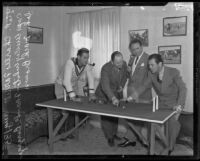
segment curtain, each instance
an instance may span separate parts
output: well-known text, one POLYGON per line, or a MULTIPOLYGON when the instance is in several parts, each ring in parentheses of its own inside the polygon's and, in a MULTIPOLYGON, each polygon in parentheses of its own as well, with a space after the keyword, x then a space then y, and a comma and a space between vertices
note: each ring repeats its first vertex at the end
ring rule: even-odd
POLYGON ((116 8, 104 9, 96 11, 76 13, 74 14, 70 14, 70 20, 69 20, 71 40, 70 41, 70 56, 76 56, 77 50, 81 48, 81 47, 85 47, 89 49, 90 51, 90 63, 95 63, 94 69, 93 69, 95 77, 95 78, 99 78, 100 76, 101 67, 107 62, 110 61, 111 54, 115 51, 119 51, 120 45, 120 37, 119 39, 120 32, 119 27, 120 23, 120 8, 118 7, 114 7, 116 8))

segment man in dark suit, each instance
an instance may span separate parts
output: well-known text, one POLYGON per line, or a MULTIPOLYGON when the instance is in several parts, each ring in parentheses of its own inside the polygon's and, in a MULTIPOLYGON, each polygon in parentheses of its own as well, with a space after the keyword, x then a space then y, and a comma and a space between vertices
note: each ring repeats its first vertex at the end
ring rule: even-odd
MULTIPOLYGON (((186 87, 180 75, 180 73, 177 69, 169 67, 163 65, 163 61, 161 55, 157 54, 153 54, 149 56, 148 62, 150 70, 149 74, 147 79, 142 86, 132 89, 132 94, 127 99, 128 101, 132 101, 133 99, 138 100, 139 95, 141 95, 145 90, 146 89, 150 87, 153 87, 159 99, 159 108, 175 110, 177 111, 176 115, 172 116, 168 121, 169 137, 169 144, 162 153, 163 154, 167 154, 167 152, 169 152, 168 154, 173 151, 177 136, 178 136, 180 129, 180 124, 178 120, 180 113, 184 107, 185 103, 186 95, 186 87)), ((163 132, 159 126, 157 124, 158 128, 157 129, 161 137, 164 136, 163 132)))
MULTIPOLYGON (((144 82, 147 78, 148 74, 148 59, 149 55, 145 52, 144 53, 142 43, 140 40, 136 39, 135 39, 131 41, 129 45, 129 49, 131 53, 131 55, 129 61, 128 66, 130 73, 130 77, 128 81, 127 90, 127 96, 128 96, 132 93, 130 87, 137 87, 144 83, 144 82)), ((151 88, 147 88, 139 97, 139 100, 149 101, 152 99, 152 95, 151 88)))
MULTIPOLYGON (((100 82, 97 88, 95 93, 98 99, 101 100, 106 103, 111 101, 113 105, 118 106, 119 102, 123 97, 123 89, 128 77, 127 65, 125 61, 123 61, 123 57, 121 53, 117 51, 116 51, 112 53, 111 57, 111 61, 107 63, 102 67, 101 72, 101 77, 100 82)), ((119 139, 117 135, 116 136, 118 125, 118 118, 116 118, 105 116, 101 116, 101 123, 104 134, 110 146, 114 146, 114 139, 120 140, 119 139)))
MULTIPOLYGON (((128 68, 130 73, 130 77, 127 82, 123 92, 125 98, 131 95, 132 93, 132 89, 142 85, 144 83, 148 76, 148 59, 149 55, 145 52, 143 50, 143 46, 141 41, 137 39, 135 39, 131 41, 129 45, 129 49, 131 53, 130 58, 128 64, 128 68)), ((130 124, 131 123, 133 125, 132 128, 134 127, 134 131, 139 135, 142 142, 145 146, 147 144, 145 140, 146 140, 147 128, 145 122, 133 120, 128 120, 130 124)), ((147 88, 139 97, 139 102, 148 102, 152 100, 152 93, 151 88, 147 88)), ((129 146, 129 142, 128 139, 123 142, 124 143, 119 144, 120 147, 124 147, 129 146)))

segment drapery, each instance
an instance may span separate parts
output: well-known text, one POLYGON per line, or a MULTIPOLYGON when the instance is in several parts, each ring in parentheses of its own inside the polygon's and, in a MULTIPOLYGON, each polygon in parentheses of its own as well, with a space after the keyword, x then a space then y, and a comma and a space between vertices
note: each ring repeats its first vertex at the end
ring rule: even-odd
POLYGON ((100 76, 101 67, 107 62, 110 61, 110 57, 112 53, 113 52, 118 50, 119 52, 120 46, 120 37, 119 39, 120 31, 120 11, 119 7, 113 7, 115 8, 104 9, 96 11, 93 11, 77 13, 70 14, 70 18, 69 22, 70 28, 70 56, 76 56, 77 52, 77 50, 83 47, 88 48, 90 51, 90 63, 95 63, 94 69, 93 69, 95 77, 95 78, 99 78, 100 76))

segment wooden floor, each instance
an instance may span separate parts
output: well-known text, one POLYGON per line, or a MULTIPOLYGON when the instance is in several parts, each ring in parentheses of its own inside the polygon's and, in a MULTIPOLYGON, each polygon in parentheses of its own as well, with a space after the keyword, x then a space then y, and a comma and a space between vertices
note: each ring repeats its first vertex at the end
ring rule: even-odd
MULTIPOLYGON (((27 147, 26 146, 27 150, 24 151, 23 155, 86 155, 84 154, 91 155, 107 155, 105 154, 112 155, 147 155, 147 149, 145 148, 137 141, 137 145, 134 147, 118 148, 120 147, 109 147, 101 129, 99 128, 93 127, 92 125, 88 124, 84 127, 80 127, 80 134, 79 141, 73 140, 63 141, 59 141, 54 144, 54 153, 50 154, 48 150, 47 139, 47 137, 41 137, 36 140, 27 147)), ((177 144, 174 151, 171 155, 179 155, 177 156, 186 155, 193 155, 193 151, 192 149, 188 147, 183 145, 177 144)), ((16 145, 12 145, 12 144, 8 146, 8 153, 11 155, 18 155, 18 148, 20 148, 16 145)), ((156 145, 156 152, 159 153, 162 149, 162 145, 157 140, 156 145)), ((133 134, 129 131, 126 135, 127 136, 131 136, 129 137, 134 139, 134 138, 133 134)), ((123 132, 118 134, 120 136, 124 136, 123 132)))

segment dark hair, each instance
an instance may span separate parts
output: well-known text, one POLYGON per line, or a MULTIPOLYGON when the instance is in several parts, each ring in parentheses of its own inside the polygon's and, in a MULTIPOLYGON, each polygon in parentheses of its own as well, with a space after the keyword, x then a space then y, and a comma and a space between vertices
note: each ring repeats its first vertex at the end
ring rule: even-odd
POLYGON ((134 39, 130 41, 132 42, 129 43, 129 49, 130 49, 132 44, 134 44, 139 43, 140 45, 141 46, 142 46, 142 42, 138 39, 134 39))
POLYGON ((115 57, 118 56, 122 56, 122 53, 118 51, 114 51, 111 55, 111 60, 114 61, 115 57))
POLYGON ((86 48, 82 48, 78 50, 77 55, 78 56, 82 56, 83 53, 88 53, 89 55, 89 50, 86 48))
POLYGON ((156 53, 153 54, 151 54, 148 59, 149 60, 154 59, 157 64, 161 62, 162 62, 163 65, 163 60, 161 55, 156 53))

